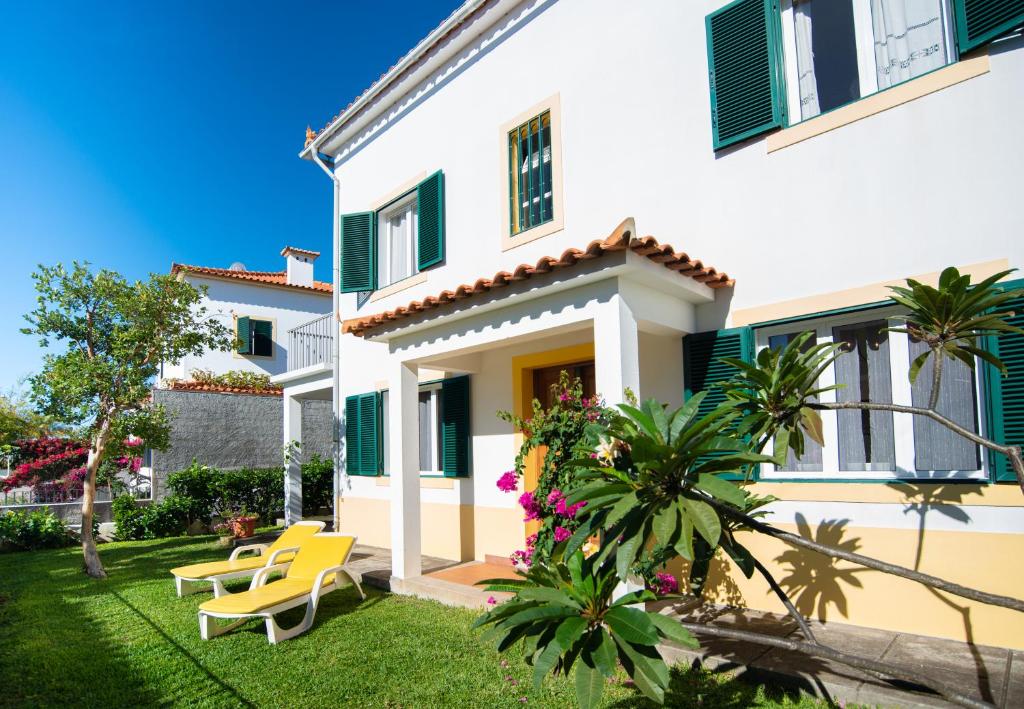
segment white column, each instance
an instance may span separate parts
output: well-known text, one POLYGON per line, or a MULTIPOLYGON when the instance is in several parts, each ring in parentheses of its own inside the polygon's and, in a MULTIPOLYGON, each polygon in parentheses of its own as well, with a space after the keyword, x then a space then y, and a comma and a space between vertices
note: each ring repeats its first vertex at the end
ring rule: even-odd
POLYGON ((595 374, 597 392, 611 405, 625 402, 624 392, 627 387, 639 396, 640 392, 639 359, 639 333, 636 320, 621 295, 616 294, 610 301, 601 305, 594 319, 595 374))
POLYGON ((418 440, 418 385, 417 366, 395 361, 391 364, 389 380, 389 432, 390 452, 391 516, 392 578, 397 581, 421 575, 421 530, 418 440))
MULTIPOLYGON (((285 524, 289 526, 302 519, 302 485, 301 462, 301 449, 292 451, 285 470, 285 524)), ((283 409, 283 445, 290 447, 292 441, 297 442, 301 447, 302 431, 302 400, 289 394, 286 389, 283 396, 284 404, 283 409)))
MULTIPOLYGON (((594 326, 595 370, 596 390, 609 406, 625 402, 625 389, 629 389, 639 397, 640 393, 639 360, 639 330, 633 314, 620 294, 616 294, 608 303, 603 304, 595 315, 594 326)), ((613 598, 617 599, 631 592, 643 589, 642 579, 630 577, 628 581, 619 583, 613 593, 613 598)))

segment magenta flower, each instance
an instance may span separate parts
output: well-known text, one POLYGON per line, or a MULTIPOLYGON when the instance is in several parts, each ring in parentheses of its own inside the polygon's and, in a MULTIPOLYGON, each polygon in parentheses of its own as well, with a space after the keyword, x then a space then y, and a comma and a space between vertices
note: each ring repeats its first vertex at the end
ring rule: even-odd
POLYGON ((567 505, 564 497, 558 501, 555 507, 556 514, 569 519, 574 518, 579 509, 583 507, 587 504, 586 501, 579 502, 572 505, 567 505))
POLYGON ((569 392, 565 391, 560 394, 559 398, 561 402, 568 402, 571 398, 569 392))
POLYGON ((528 567, 531 565, 530 554, 524 550, 517 550, 510 555, 510 559, 514 565, 522 565, 528 567))
POLYGON ((559 488, 554 488, 549 494, 546 501, 549 506, 554 506, 563 496, 562 492, 559 488))
POLYGON ((539 519, 541 515, 540 506, 531 492, 525 492, 520 497, 518 501, 525 513, 524 521, 529 521, 539 519))
POLYGON ((489 596, 486 601, 488 605, 492 605, 492 606, 497 604, 497 600, 493 596, 489 596))
POLYGON ((654 592, 659 595, 667 595, 678 591, 678 583, 675 577, 671 574, 663 572, 659 572, 655 574, 655 580, 651 583, 651 587, 654 592))
POLYGON ((564 527, 556 526, 554 533, 554 537, 555 541, 559 543, 566 540, 570 538, 571 534, 570 530, 564 527))
POLYGON ((532 550, 536 545, 538 535, 535 533, 530 535, 526 539, 527 550, 532 550))
POLYGON ((499 490, 506 492, 512 492, 516 490, 518 485, 518 480, 515 472, 510 470, 506 472, 498 479, 496 484, 499 490))

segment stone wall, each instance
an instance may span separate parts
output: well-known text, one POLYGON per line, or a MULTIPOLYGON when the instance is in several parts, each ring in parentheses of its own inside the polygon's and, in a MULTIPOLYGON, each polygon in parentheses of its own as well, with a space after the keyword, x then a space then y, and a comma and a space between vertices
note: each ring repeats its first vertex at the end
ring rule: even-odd
MULTIPOLYGON (((209 392, 176 391, 157 389, 153 391, 155 403, 164 405, 171 418, 170 447, 165 451, 152 451, 152 459, 155 499, 162 499, 166 493, 166 479, 168 474, 188 467, 193 461, 223 469, 276 467, 282 465, 283 402, 281 397, 209 392)), ((331 454, 331 405, 329 401, 310 401, 303 402, 303 453, 305 458, 315 453, 328 458, 331 454)))

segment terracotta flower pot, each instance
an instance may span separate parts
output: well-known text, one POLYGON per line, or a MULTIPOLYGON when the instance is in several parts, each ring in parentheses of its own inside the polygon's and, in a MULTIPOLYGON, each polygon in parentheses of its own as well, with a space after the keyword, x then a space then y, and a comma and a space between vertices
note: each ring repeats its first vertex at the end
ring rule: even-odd
POLYGON ((235 538, 242 539, 252 537, 255 532, 256 517, 239 517, 231 520, 234 531, 235 538))

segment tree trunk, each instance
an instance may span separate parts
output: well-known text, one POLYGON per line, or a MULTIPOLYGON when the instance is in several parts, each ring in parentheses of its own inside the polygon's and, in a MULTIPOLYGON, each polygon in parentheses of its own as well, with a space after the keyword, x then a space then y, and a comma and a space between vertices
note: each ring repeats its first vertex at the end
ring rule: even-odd
POLYGON ((96 479, 97 473, 109 435, 109 422, 103 422, 92 438, 92 442, 87 461, 87 473, 83 486, 83 493, 81 523, 81 538, 84 561, 84 568, 87 575, 93 578, 101 579, 107 576, 98 554, 92 529, 96 491, 96 479))

